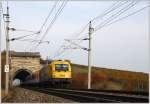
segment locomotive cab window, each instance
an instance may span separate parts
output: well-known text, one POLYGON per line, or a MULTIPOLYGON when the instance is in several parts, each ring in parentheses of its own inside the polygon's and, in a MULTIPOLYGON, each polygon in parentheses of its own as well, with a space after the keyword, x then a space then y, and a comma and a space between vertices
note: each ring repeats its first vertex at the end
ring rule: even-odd
POLYGON ((68 65, 66 64, 56 64, 55 66, 55 70, 60 71, 68 71, 68 65))

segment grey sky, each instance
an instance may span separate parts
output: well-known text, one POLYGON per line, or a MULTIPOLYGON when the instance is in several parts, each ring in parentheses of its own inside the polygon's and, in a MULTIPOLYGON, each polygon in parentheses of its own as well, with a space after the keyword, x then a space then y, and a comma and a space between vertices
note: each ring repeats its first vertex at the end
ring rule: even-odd
MULTIPOLYGON (((149 17, 148 8, 136 14, 121 21, 104 28, 94 33, 92 37, 92 65, 101 67, 121 69, 122 70, 127 70, 145 72, 149 72, 149 33, 148 29, 149 29, 148 21, 149 17)), ((79 30, 93 18, 99 15, 105 11, 108 7, 112 5, 115 1, 106 1, 108 2, 100 1, 95 2, 87 1, 89 2, 79 1, 74 1, 72 2, 68 2, 67 6, 66 6, 61 14, 56 21, 51 29, 46 36, 44 40, 48 40, 51 42, 49 45, 45 44, 41 44, 37 49, 37 51, 41 52, 42 58, 47 56, 52 57, 62 44, 64 39, 71 37, 75 32, 79 30)), ((33 30, 38 31, 40 27, 50 10, 54 3, 50 1, 40 2, 32 2, 34 1, 22 2, 15 1, 13 2, 9 2, 10 10, 11 21, 10 25, 15 28, 22 29, 33 30)), ((60 56, 55 58, 69 59, 75 63, 87 65, 87 52, 80 50, 69 50, 60 56)), ((27 50, 31 48, 32 44, 25 42, 15 41, 11 43, 11 50, 21 51, 27 50)), ((148 1, 143 1, 138 3, 135 7, 127 12, 127 14, 137 10, 144 6, 148 5, 148 1)), ((11 38, 28 34, 27 32, 11 32, 10 36, 11 38)), ((2 37, 2 51, 5 47, 5 42, 4 31, 2 37)), ((6 4, 7 3, 3 2, 3 7, 5 13, 6 10, 6 4)), ((87 47, 87 42, 84 42, 80 45, 87 47)), ((93 25, 94 26, 100 24, 100 20, 93 25)), ((87 30, 84 32, 86 33, 89 31, 87 30)), ((30 37, 33 38, 35 37, 30 37)))

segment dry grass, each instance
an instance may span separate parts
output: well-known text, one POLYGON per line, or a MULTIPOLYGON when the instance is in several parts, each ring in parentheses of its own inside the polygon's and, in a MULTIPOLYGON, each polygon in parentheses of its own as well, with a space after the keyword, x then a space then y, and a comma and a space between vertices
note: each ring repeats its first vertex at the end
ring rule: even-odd
POLYGON ((1 98, 3 99, 5 95, 5 93, 4 89, 1 89, 1 98))
MULTIPOLYGON (((92 67, 92 88, 95 89, 115 90, 126 90, 130 91, 137 90, 141 90, 148 91, 149 89, 149 75, 147 73, 133 72, 129 71, 125 71, 113 69, 102 68, 96 67, 92 67), (143 86, 143 89, 136 88, 140 85, 139 84, 143 86)), ((72 64, 73 76, 73 80, 72 87, 75 88, 82 88, 86 89, 87 88, 87 84, 88 70, 87 66, 80 65, 74 64, 72 64)))

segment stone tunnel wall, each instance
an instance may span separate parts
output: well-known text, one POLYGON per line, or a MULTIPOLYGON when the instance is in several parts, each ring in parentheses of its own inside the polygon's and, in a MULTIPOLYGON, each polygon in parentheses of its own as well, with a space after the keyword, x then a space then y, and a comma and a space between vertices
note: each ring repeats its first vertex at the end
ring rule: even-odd
POLYGON ((12 79, 17 71, 21 69, 26 69, 33 73, 38 70, 40 70, 40 58, 38 57, 11 57, 11 67, 10 65, 11 68, 10 73, 11 79, 12 79))
MULTIPOLYGON (((19 52, 11 51, 9 52, 11 57, 10 58, 10 66, 9 77, 10 81, 11 81, 12 81, 13 78, 16 72, 21 69, 25 69, 30 72, 33 73, 38 70, 40 70, 40 57, 41 57, 39 52, 19 52)), ((6 73, 4 71, 4 67, 6 63, 6 53, 4 50, 1 54, 2 57, 1 58, 2 65, 1 68, 1 87, 4 88, 5 88, 5 77, 6 73)), ((12 84, 10 83, 12 82, 9 83, 12 84)))

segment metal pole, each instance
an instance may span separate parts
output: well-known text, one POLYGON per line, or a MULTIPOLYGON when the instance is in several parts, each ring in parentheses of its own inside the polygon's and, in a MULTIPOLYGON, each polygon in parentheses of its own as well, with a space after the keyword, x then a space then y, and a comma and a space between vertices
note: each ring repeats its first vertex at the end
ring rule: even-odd
POLYGON ((89 27, 89 43, 88 56, 88 89, 91 89, 91 41, 92 29, 91 22, 90 20, 89 27))
POLYGON ((47 66, 48 64, 48 55, 46 60, 47 62, 47 66))
POLYGON ((5 86, 5 94, 8 95, 9 89, 9 8, 7 4, 7 8, 6 21, 6 64, 8 67, 8 71, 6 73, 6 80, 5 83, 6 81, 5 86))

